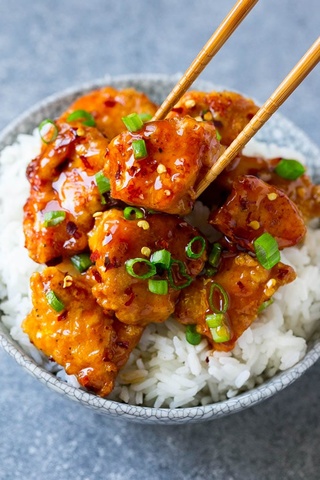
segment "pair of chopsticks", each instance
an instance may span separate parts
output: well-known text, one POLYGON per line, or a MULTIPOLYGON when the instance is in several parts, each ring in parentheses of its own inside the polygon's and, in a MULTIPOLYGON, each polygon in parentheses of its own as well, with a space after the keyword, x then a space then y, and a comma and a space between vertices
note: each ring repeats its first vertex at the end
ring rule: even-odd
MULTIPOLYGON (((320 36, 308 50, 259 110, 243 130, 219 158, 199 184, 196 191, 196 197, 198 197, 235 157, 255 134, 285 101, 320 61, 320 36)), ((190 66, 154 115, 153 120, 159 120, 165 118, 167 114, 196 79, 213 57, 220 49, 238 26, 259 0, 238 0, 232 9, 199 53, 190 66)))

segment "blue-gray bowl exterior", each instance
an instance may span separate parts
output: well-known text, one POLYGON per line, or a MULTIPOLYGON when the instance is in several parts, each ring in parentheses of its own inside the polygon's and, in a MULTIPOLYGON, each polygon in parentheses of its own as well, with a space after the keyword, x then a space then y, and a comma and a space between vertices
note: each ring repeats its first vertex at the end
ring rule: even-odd
MULTIPOLYGON (((204 406, 174 409, 134 406, 101 398, 80 389, 75 388, 56 378, 54 374, 48 372, 33 360, 12 337, 0 319, 0 345, 25 369, 42 383, 58 393, 95 411, 100 414, 142 423, 159 424, 171 424, 194 423, 211 420, 243 410, 269 398, 289 385, 298 378, 320 358, 320 333, 318 330, 309 341, 306 355, 298 364, 266 381, 261 385, 227 400, 204 406)), ((30 134, 44 118, 54 118, 60 115, 70 103, 83 94, 97 88, 108 85, 119 89, 132 87, 147 94, 154 101, 160 104, 172 89, 180 77, 177 75, 169 76, 153 74, 143 75, 107 76, 96 81, 75 87, 51 96, 45 99, 26 112, 9 125, 0 135, 0 151, 6 146, 12 144, 20 133, 30 134)), ((306 157, 309 171, 316 182, 320 182, 320 169, 319 165, 320 153, 319 148, 311 142, 307 135, 286 118, 276 113, 261 130, 254 137, 261 142, 272 143, 282 147, 289 147, 300 152, 306 157)), ((198 80, 193 84, 192 89, 207 91, 214 90, 222 90, 227 88, 206 81, 198 80)))

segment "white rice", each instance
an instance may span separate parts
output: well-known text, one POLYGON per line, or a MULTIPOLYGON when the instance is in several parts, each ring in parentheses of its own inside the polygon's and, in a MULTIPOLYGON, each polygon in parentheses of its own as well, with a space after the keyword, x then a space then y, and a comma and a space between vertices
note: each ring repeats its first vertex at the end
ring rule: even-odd
MULTIPOLYGON (((110 397, 131 404, 174 408, 184 406, 204 405, 235 396, 240 392, 251 388, 280 371, 286 370, 302 359, 306 351, 306 342, 315 330, 319 320, 320 304, 320 252, 318 246, 320 242, 320 230, 310 227, 303 246, 289 248, 282 252, 282 261, 292 266, 297 274, 297 279, 292 283, 281 288, 275 295, 275 300, 243 334, 232 352, 211 352, 205 339, 197 346, 190 345, 185 338, 185 327, 170 319, 165 324, 152 324, 146 329, 138 346, 132 353, 126 366, 119 374, 117 384, 110 397)), ((35 361, 49 370, 57 371, 57 376, 75 387, 79 386, 74 376, 69 376, 59 367, 46 359, 29 341, 28 336, 21 331, 21 322, 30 309, 29 280, 31 273, 40 267, 29 258, 24 246, 24 238, 22 230, 22 208, 28 195, 29 187, 25 174, 26 165, 39 152, 39 139, 36 133, 32 135, 20 135, 14 145, 5 148, 0 155, 0 290, 2 321, 9 329, 12 336, 35 361)), ((258 154, 269 158, 275 156, 291 156, 303 161, 301 154, 252 141, 246 150, 246 154, 258 154)), ((215 231, 205 223, 209 210, 198 201, 188 220, 199 225, 200 229, 211 239, 215 239, 215 231)))

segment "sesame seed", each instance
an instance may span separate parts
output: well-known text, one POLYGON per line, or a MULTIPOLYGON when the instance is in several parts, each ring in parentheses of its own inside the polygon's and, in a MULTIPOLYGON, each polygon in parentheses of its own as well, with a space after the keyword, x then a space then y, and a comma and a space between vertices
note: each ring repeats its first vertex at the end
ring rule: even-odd
POLYGON ((274 201, 278 196, 278 194, 274 192, 270 193, 267 195, 267 197, 270 201, 274 201))
POLYGON ((270 278, 266 285, 268 288, 269 288, 275 285, 276 284, 276 280, 274 278, 270 278))
POLYGON ((185 107, 188 108, 193 108, 196 104, 195 100, 191 99, 187 99, 185 102, 185 107))
POLYGON ((194 117, 196 121, 200 122, 204 121, 203 120, 201 116, 197 116, 195 117, 194 117))
POLYGON ((85 133, 84 129, 82 127, 78 127, 77 130, 77 136, 83 136, 85 133))
POLYGON ((211 121, 213 118, 213 116, 211 112, 210 111, 206 112, 203 116, 203 119, 207 121, 211 121))
POLYGON ((260 223, 258 221, 254 220, 255 221, 251 221, 248 225, 250 227, 254 230, 258 230, 260 227, 260 223))
POLYGON ((137 222, 137 225, 138 227, 143 229, 144 230, 148 230, 150 226, 149 227, 149 223, 145 220, 141 220, 137 222))
POLYGON ((67 288, 71 286, 73 282, 72 276, 68 275, 67 274, 64 278, 63 284, 63 288, 67 288))
POLYGON ((151 253, 151 249, 148 247, 145 246, 141 248, 141 254, 147 257, 150 257, 151 253))
POLYGON ((102 216, 103 212, 99 211, 97 213, 96 211, 93 215, 94 219, 95 218, 102 216))
POLYGON ((170 196, 171 195, 171 191, 169 190, 164 190, 164 192, 166 196, 170 196))
POLYGON ((165 173, 167 170, 165 166, 166 165, 160 164, 159 164, 157 168, 157 172, 158 174, 165 173))

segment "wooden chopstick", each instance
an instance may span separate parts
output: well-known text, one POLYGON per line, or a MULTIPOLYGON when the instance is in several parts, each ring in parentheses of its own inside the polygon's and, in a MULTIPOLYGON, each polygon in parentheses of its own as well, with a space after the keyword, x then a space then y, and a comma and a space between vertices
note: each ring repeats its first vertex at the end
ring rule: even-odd
POLYGON ((320 36, 305 54, 278 87, 237 137, 219 158, 196 188, 196 197, 198 197, 208 186, 224 169, 229 163, 243 148, 254 135, 266 122, 272 115, 284 102, 305 78, 310 72, 320 61, 320 36))
POLYGON ((182 95, 183 95, 213 57, 220 49, 238 26, 259 0, 238 0, 232 9, 199 53, 190 66, 154 115, 152 120, 160 120, 165 118, 168 113, 177 102, 182 95))

